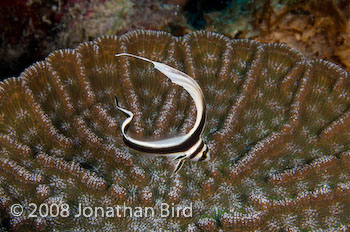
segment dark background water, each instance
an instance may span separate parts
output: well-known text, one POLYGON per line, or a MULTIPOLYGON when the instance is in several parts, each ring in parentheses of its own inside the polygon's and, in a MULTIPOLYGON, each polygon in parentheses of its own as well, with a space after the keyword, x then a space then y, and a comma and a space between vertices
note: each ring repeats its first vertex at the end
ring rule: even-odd
MULTIPOLYGON (((1 46, 0 77, 2 79, 13 76, 18 76, 23 70, 34 62, 45 58, 49 52, 56 49, 66 47, 54 38, 58 34, 70 29, 66 24, 65 14, 70 14, 70 9, 84 1, 61 0, 58 6, 58 1, 54 0, 44 1, 30 1, 34 2, 29 5, 29 1, 24 0, 14 1, 4 0, 0 2, 0 19, 2 27, 0 41, 1 46)), ((184 1, 180 7, 179 13, 185 18, 187 26, 192 29, 203 29, 206 24, 203 14, 213 11, 221 11, 234 2, 227 0, 214 1, 202 0, 191 0, 189 1, 184 1)), ((141 9, 167 3, 165 1, 153 1, 153 4, 148 1, 139 1, 134 7, 141 9)), ((173 34, 176 34, 176 27, 170 25, 169 30, 173 30, 173 34)), ((180 1, 170 1, 168 5, 177 5, 180 1)), ((139 28, 148 29, 158 29, 156 28, 149 28, 140 24, 139 28)), ((123 32, 136 28, 134 27, 126 27, 123 32)), ((91 6, 90 11, 97 10, 96 6, 91 6)), ((103 5, 105 1, 95 1, 103 5)), ((83 6, 89 8, 88 3, 83 6)), ((87 14, 83 10, 82 15, 87 14)), ((157 18, 152 19, 157 21, 157 18)))

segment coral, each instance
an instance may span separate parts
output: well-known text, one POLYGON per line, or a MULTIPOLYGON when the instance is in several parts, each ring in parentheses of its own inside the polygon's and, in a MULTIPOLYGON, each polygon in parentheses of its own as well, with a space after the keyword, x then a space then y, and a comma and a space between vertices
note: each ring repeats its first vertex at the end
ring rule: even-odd
POLYGON ((62 29, 57 35, 57 39, 60 46, 69 47, 75 46, 82 41, 86 41, 92 38, 95 38, 102 35, 113 34, 117 31, 127 28, 130 23, 130 16, 133 12, 133 5, 131 1, 127 0, 95 0, 91 1, 71 1, 65 7, 66 11, 62 18, 60 26, 62 29))
POLYGON ((53 52, 44 60, 31 65, 17 78, 10 78, 0 83, 0 200, 1 230, 34 231, 84 231, 160 231, 210 231, 214 230, 239 231, 343 230, 349 230, 350 184, 350 118, 350 85, 348 73, 338 66, 324 60, 308 60, 299 52, 282 44, 263 44, 248 40, 232 40, 222 35, 201 31, 178 37, 162 32, 137 30, 120 36, 107 36, 81 44, 75 49, 66 49, 53 52), (163 62, 187 73, 197 81, 203 90, 207 103, 208 118, 204 136, 212 152, 211 162, 187 162, 179 173, 172 177, 172 163, 164 158, 149 158, 124 146, 119 127, 124 118, 115 108, 114 96, 118 96, 121 105, 136 113, 130 132, 136 137, 159 138, 187 132, 193 124, 196 111, 190 96, 182 88, 173 84, 150 65, 139 60, 113 56, 121 52, 127 52, 163 62), (59 216, 46 216, 30 217, 31 202, 60 212, 59 216), (9 213, 12 204, 22 204, 25 214, 17 217, 9 213), (172 211, 168 217, 162 217, 159 213, 166 202, 172 211), (139 216, 146 207, 154 209, 155 215, 139 216), (120 210, 102 214, 103 209, 118 206, 120 210), (78 216, 82 206, 89 217, 78 216), (96 216, 90 209, 98 210, 96 216), (68 205, 70 214, 65 216, 68 205), (128 207, 139 210, 133 212, 128 207))
POLYGON ((140 29, 159 30, 166 31, 175 35, 182 35, 190 30, 190 26, 187 24, 185 15, 182 9, 188 0, 132 0, 133 4, 133 11, 130 15, 130 19, 128 24, 123 30, 119 30, 118 33, 123 32, 129 31, 132 29, 140 29))
POLYGON ((274 42, 285 43, 289 46, 303 52, 308 58, 320 58, 330 60, 350 70, 349 53, 350 49, 349 40, 350 16, 350 6, 349 1, 341 0, 312 0, 308 1, 298 0, 279 1, 277 0, 269 0, 259 1, 250 0, 246 1, 236 1, 228 7, 222 12, 217 11, 206 15, 208 25, 205 29, 225 33, 236 38, 250 38, 262 42, 274 42))

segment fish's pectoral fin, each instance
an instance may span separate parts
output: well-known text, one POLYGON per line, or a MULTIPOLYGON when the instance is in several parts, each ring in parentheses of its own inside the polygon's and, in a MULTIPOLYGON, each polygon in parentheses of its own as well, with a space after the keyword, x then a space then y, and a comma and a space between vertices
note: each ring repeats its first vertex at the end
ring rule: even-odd
POLYGON ((186 155, 181 155, 177 156, 175 159, 174 157, 174 161, 176 161, 182 159, 186 157, 186 155))
POLYGON ((175 169, 174 170, 172 175, 174 175, 180 170, 183 165, 185 161, 184 159, 180 159, 177 164, 175 169))

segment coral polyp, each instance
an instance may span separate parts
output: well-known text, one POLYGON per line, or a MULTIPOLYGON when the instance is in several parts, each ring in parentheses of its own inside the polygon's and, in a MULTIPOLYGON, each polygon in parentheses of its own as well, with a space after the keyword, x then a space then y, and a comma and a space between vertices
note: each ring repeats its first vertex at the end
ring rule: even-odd
POLYGON ((36 231, 151 231, 211 231, 216 230, 237 231, 348 230, 350 223, 350 126, 350 84, 348 73, 336 65, 322 60, 307 60, 302 54, 282 44, 262 44, 248 40, 232 40, 222 35, 201 31, 178 37, 162 32, 137 30, 120 36, 107 36, 83 43, 75 49, 58 50, 52 53, 43 61, 33 64, 17 78, 10 78, 0 83, 0 210, 2 230, 36 231), (192 100, 185 90, 171 82, 147 63, 134 59, 114 56, 118 53, 130 53, 167 64, 190 75, 202 88, 207 104, 207 123, 203 136, 211 151, 211 161, 207 163, 187 162, 175 176, 170 176, 173 170, 172 163, 161 157, 148 158, 124 145, 120 131, 124 118, 115 107, 114 96, 118 96, 124 107, 133 112, 135 117, 129 131, 134 137, 155 139, 183 134, 192 129, 196 115, 196 109, 192 100), (33 213, 33 204, 54 210, 49 215, 41 214, 39 208, 33 213), (13 207, 15 203, 23 207, 23 213, 16 216, 13 207))

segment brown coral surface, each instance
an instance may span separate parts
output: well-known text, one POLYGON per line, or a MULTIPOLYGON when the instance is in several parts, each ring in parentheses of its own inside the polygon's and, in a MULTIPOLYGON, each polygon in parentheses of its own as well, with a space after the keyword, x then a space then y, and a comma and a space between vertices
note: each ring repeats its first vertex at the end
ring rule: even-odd
POLYGON ((19 78, 12 78, 0 83, 0 210, 2 230, 35 231, 151 231, 210 231, 214 230, 235 231, 276 231, 330 229, 349 230, 350 186, 350 128, 350 84, 347 72, 332 63, 319 60, 308 61, 298 52, 282 44, 262 44, 247 40, 231 40, 219 34, 200 31, 179 38, 163 32, 137 30, 124 35, 102 37, 94 41, 81 44, 78 48, 55 51, 45 60, 34 64, 23 72, 19 78), (136 137, 158 138, 184 133, 193 125, 196 111, 190 96, 180 87, 173 84, 147 63, 125 57, 115 58, 114 53, 127 52, 163 62, 187 73, 197 81, 203 90, 207 103, 208 120, 204 135, 212 150, 212 159, 209 163, 187 162, 179 173, 171 177, 172 164, 164 158, 149 158, 126 147, 121 139, 120 126, 125 118, 115 109, 114 96, 118 96, 121 105, 135 113, 132 133, 136 137), (123 208, 119 215, 105 215, 108 209, 118 205, 131 207, 135 210, 152 207, 156 215, 133 214, 131 218, 128 209, 123 208), (161 218, 160 209, 165 202, 177 213, 161 218), (10 212, 13 203, 24 206, 24 213, 19 217, 10 212), (78 216, 80 207, 98 209, 96 215, 87 210, 85 216, 78 216), (192 215, 188 217, 189 212, 182 211, 180 207, 192 207, 192 215), (30 217, 33 207, 32 202, 38 206, 34 217, 30 217), (46 208, 51 210, 48 215, 40 215, 40 207, 43 214, 46 208))

